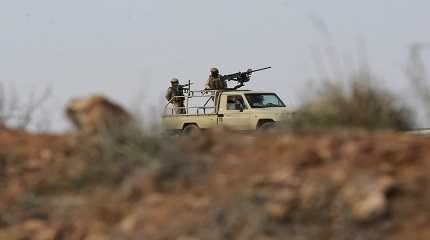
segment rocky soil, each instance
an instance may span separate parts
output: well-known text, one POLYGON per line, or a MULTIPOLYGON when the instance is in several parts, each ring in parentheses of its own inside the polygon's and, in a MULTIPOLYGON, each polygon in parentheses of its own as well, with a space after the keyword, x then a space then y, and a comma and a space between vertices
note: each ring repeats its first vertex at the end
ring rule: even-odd
MULTIPOLYGON (((277 133, 246 135, 216 130, 197 135, 172 139, 146 139, 144 144, 155 144, 151 154, 139 154, 133 159, 123 152, 108 155, 102 137, 88 136, 76 133, 63 135, 36 135, 7 129, 0 131, 0 239, 31 239, 40 240, 63 239, 77 240, 126 239, 179 239, 183 240, 248 239, 264 240, 277 239, 424 239, 430 239, 430 139, 413 135, 390 133, 370 133, 362 131, 292 135, 277 133)), ((122 139, 119 144, 124 144, 127 140, 122 139)))

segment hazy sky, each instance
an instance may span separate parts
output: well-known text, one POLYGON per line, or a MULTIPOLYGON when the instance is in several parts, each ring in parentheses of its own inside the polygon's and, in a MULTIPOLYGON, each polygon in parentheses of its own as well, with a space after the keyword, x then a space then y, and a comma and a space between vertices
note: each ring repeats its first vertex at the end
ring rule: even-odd
MULTIPOLYGON (((63 106, 70 98, 99 93, 105 94, 129 106, 144 93, 145 105, 140 108, 146 112, 150 105, 159 104, 171 77, 197 82, 195 87, 202 87, 212 66, 218 66, 223 74, 255 67, 273 66, 272 70, 255 75, 248 87, 254 89, 275 90, 290 104, 295 105, 300 102, 300 95, 306 91, 308 79, 316 76, 315 52, 334 43, 339 54, 347 64, 354 64, 354 57, 362 53, 360 46, 366 45, 366 54, 374 71, 382 78, 381 84, 390 85, 398 92, 407 91, 403 69, 407 58, 409 45, 415 42, 430 42, 430 33, 428 25, 430 21, 430 0, 325 0, 220 0, 216 1, 194 0, 68 0, 0 0, 0 82, 12 84, 20 88, 22 92, 40 91, 48 85, 55 91, 50 106, 56 119, 60 118, 63 106)), ((64 123, 56 123, 55 128, 62 128, 64 123)))

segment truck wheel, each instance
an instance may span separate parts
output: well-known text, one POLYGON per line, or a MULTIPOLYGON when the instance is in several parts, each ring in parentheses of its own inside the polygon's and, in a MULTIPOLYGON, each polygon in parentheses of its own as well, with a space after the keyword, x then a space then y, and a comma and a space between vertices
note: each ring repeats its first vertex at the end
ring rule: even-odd
POLYGON ((272 129, 276 127, 276 123, 274 122, 266 122, 262 124, 259 129, 262 131, 267 131, 272 129))
POLYGON ((190 124, 186 126, 185 126, 183 130, 183 134, 187 135, 191 134, 195 132, 197 132, 201 129, 195 124, 190 124))

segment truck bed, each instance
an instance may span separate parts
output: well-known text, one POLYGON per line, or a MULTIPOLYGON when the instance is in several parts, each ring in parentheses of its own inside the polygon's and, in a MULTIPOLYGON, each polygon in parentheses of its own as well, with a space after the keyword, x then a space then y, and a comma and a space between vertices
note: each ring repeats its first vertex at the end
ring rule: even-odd
POLYGON ((170 129, 181 130, 188 124, 196 124, 199 128, 203 129, 216 127, 218 124, 218 118, 217 114, 213 113, 211 114, 188 115, 172 115, 164 116, 162 117, 163 125, 165 128, 170 129))

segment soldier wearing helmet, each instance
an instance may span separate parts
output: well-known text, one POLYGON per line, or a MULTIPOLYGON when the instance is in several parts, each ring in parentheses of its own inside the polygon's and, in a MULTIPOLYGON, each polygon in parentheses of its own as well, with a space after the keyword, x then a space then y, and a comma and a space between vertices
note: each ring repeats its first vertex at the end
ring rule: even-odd
POLYGON ((216 68, 212 68, 210 71, 210 75, 206 85, 206 89, 215 90, 220 90, 225 89, 227 88, 227 84, 226 82, 219 73, 219 70, 216 68))
POLYGON ((171 85, 168 89, 166 95, 166 100, 173 104, 175 108, 175 113, 178 114, 184 114, 186 113, 184 103, 185 100, 183 90, 177 78, 173 78, 171 81, 171 85))

